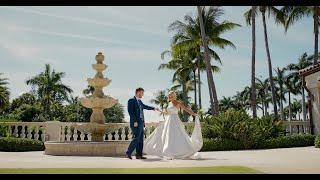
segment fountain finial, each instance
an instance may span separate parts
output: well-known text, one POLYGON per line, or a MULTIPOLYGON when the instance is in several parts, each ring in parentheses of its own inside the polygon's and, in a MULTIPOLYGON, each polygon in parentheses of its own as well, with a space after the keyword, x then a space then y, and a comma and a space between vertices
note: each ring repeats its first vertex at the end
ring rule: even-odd
POLYGON ((98 55, 97 53, 96 58, 97 64, 102 64, 104 60, 104 54, 103 56, 102 52, 98 52, 98 55))

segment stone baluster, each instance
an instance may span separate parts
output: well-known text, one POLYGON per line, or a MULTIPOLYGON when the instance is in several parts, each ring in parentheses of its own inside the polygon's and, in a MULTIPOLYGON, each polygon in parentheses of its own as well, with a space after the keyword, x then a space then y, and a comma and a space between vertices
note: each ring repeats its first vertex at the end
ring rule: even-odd
POLYGON ((81 141, 84 141, 85 135, 86 134, 80 131, 80 137, 81 141))
POLYGON ((35 130, 34 139, 38 140, 39 136, 39 127, 37 126, 35 126, 35 130))
POLYGON ((27 137, 28 139, 32 139, 32 130, 31 126, 27 126, 27 137))
POLYGON ((71 134, 72 134, 71 130, 71 126, 69 125, 67 125, 67 133, 66 138, 67 136, 67 141, 70 141, 71 139, 71 134))
POLYGON ((25 127, 27 126, 23 125, 22 124, 21 135, 20 137, 22 138, 25 138, 25 127))
POLYGON ((115 140, 119 140, 119 130, 115 130, 115 136, 114 134, 115 140))
POLYGON ((126 136, 125 131, 125 127, 122 127, 121 130, 121 140, 123 140, 124 141, 126 136))
POLYGON ((88 137, 88 141, 91 141, 92 137, 90 133, 89 133, 87 137, 88 137))
POLYGON ((131 128, 129 128, 128 133, 128 140, 132 140, 133 135, 132 132, 131 128))
POLYGON ((19 137, 18 130, 18 125, 14 125, 14 129, 13 136, 15 137, 19 137))
POLYGON ((112 141, 112 133, 110 133, 106 136, 108 136, 108 141, 112 141))
POLYGON ((76 127, 74 127, 73 134, 72 135, 73 141, 77 141, 78 137, 78 132, 76 127))

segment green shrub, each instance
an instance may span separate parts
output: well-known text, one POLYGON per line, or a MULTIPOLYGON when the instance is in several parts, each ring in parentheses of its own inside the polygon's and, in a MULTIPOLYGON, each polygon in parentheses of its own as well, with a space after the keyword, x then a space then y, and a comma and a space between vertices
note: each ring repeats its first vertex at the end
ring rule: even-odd
POLYGON ((281 148, 298 147, 313 146, 315 141, 315 136, 310 134, 302 134, 304 135, 299 135, 283 136, 275 138, 268 139, 264 141, 261 141, 256 148, 258 149, 262 149, 281 148))
POLYGON ((20 117, 16 114, 3 114, 5 115, 0 115, 0 122, 16 122, 20 121, 19 118, 20 117))
POLYGON ((203 136, 210 139, 217 138, 236 140, 242 143, 245 149, 250 149, 255 147, 261 141, 272 138, 278 137, 284 134, 285 131, 282 125, 282 121, 277 121, 270 117, 259 118, 255 119, 250 117, 245 111, 239 110, 230 109, 217 116, 208 116, 204 118, 203 131, 203 136))
POLYGON ((244 149, 244 148, 241 142, 235 140, 225 139, 220 138, 210 139, 204 138, 203 141, 203 146, 201 150, 202 151, 216 151, 233 150, 240 150, 244 149))
POLYGON ((279 137, 285 135, 285 129, 283 125, 283 121, 277 120, 273 120, 275 119, 271 116, 264 116, 266 117, 259 118, 254 121, 256 125, 257 130, 261 133, 262 139, 266 140, 267 139, 279 137))
POLYGON ((43 151, 45 147, 44 148, 44 144, 42 141, 30 139, 15 138, 9 137, 10 138, 5 137, 7 138, 0 138, 0 151, 10 152, 14 152, 33 151, 43 151))
POLYGON ((11 137, 11 134, 8 126, 7 126, 0 124, 0 137, 11 137))
POLYGON ((317 136, 315 140, 315 146, 316 148, 320 148, 320 134, 318 135, 317 136))
POLYGON ((33 121, 34 118, 41 113, 41 109, 40 105, 36 105, 22 104, 20 107, 15 109, 13 113, 17 114, 20 120, 24 122, 29 122, 33 121))
POLYGON ((217 116, 208 116, 203 119, 204 123, 203 128, 203 136, 206 138, 217 138, 232 139, 236 140, 237 139, 237 135, 234 131, 234 126, 240 122, 242 122, 246 121, 250 118, 248 114, 244 111, 241 111, 229 110, 227 111, 222 113, 217 116))

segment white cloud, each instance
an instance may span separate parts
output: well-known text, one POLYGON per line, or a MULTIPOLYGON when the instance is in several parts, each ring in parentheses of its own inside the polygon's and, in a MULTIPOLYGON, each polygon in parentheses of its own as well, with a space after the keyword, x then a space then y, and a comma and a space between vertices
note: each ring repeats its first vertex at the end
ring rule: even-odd
POLYGON ((85 23, 98 25, 103 26, 112 27, 130 30, 139 31, 151 34, 160 35, 165 35, 164 33, 156 29, 151 29, 146 26, 138 26, 135 24, 134 26, 130 25, 122 24, 112 23, 108 21, 101 21, 84 17, 79 17, 78 13, 76 16, 70 16, 55 14, 44 12, 36 10, 29 9, 16 7, 2 7, 0 8, 4 8, 18 11, 26 13, 30 13, 35 14, 42 16, 47 16, 69 21, 73 21, 81 23, 85 23))
POLYGON ((1 40, 0 41, 0 47, 1 47, 8 50, 11 54, 23 60, 31 60, 38 56, 41 50, 41 48, 34 46, 30 44, 26 44, 17 42, 12 40, 10 41, 8 41, 4 39, 3 39, 1 40))

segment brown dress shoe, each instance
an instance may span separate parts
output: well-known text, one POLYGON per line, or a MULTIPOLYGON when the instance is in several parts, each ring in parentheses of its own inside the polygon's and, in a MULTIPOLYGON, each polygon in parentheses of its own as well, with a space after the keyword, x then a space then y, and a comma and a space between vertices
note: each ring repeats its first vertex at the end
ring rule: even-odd
POLYGON ((140 156, 136 156, 136 159, 148 159, 146 157, 140 156))
POLYGON ((126 153, 126 158, 128 158, 132 160, 132 156, 127 154, 126 153))

